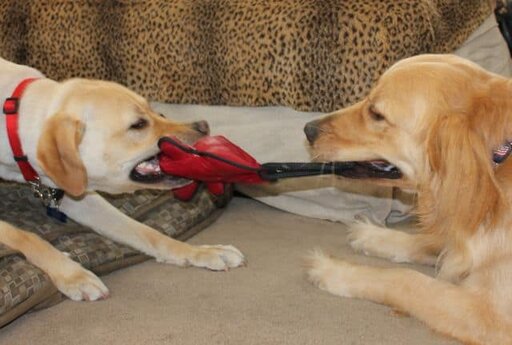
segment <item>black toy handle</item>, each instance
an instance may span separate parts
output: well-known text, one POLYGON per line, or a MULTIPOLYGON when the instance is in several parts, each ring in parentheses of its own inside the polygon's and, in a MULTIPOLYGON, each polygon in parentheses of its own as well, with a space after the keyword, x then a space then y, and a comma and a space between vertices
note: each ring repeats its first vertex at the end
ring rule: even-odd
POLYGON ((320 175, 342 175, 343 172, 354 167, 356 163, 350 162, 346 162, 306 163, 293 162, 285 163, 266 163, 261 165, 261 169, 258 174, 265 180, 274 181, 283 178, 302 177, 320 175))
POLYGON ((261 165, 261 170, 258 172, 261 178, 268 181, 275 181, 282 178, 300 177, 322 175, 336 175, 351 178, 373 178, 398 179, 402 177, 401 172, 395 167, 388 168, 384 169, 369 162, 331 162, 321 163, 317 162, 307 163, 266 163, 261 165))

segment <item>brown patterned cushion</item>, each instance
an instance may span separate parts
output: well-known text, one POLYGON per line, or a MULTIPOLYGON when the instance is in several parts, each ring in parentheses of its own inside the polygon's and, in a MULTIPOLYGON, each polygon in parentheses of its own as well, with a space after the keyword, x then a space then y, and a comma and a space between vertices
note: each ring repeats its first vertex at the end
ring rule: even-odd
MULTIPOLYGON (((148 257, 132 249, 109 240, 70 220, 66 223, 61 223, 46 216, 45 210, 27 185, 2 182, 0 186, 0 212, 2 219, 25 230, 36 233, 50 242, 61 251, 69 253, 72 258, 97 274, 102 274, 146 260, 148 257)), ((130 195, 104 196, 124 213, 172 237, 182 240, 189 238, 215 220, 220 213, 221 208, 230 200, 230 192, 220 198, 214 198, 203 189, 188 203, 176 201, 168 191, 139 191, 130 195)), ((49 279, 41 270, 27 262, 22 256, 5 247, 0 245, 0 327, 28 311, 54 304, 62 299, 62 295, 58 292, 49 279)))

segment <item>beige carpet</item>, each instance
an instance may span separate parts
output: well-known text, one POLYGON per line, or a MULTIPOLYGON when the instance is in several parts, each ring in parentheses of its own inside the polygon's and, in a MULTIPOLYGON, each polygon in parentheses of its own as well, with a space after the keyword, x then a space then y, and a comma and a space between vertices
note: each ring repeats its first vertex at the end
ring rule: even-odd
POLYGON ((354 255, 345 242, 345 234, 343 225, 293 215, 276 210, 252 200, 236 198, 218 222, 192 239, 192 243, 211 243, 234 244, 248 255, 249 266, 224 273, 211 272, 193 268, 185 269, 149 262, 114 273, 103 278, 112 292, 109 300, 93 303, 79 303, 67 301, 48 309, 24 316, 0 331, 0 344, 18 345, 103 344, 143 345, 162 344, 197 345, 208 344, 275 344, 398 345, 457 344, 435 334, 413 318, 395 316, 389 308, 365 301, 339 298, 316 289, 305 280, 300 259, 313 247, 324 248, 327 252, 361 261, 387 265, 384 261, 354 255))

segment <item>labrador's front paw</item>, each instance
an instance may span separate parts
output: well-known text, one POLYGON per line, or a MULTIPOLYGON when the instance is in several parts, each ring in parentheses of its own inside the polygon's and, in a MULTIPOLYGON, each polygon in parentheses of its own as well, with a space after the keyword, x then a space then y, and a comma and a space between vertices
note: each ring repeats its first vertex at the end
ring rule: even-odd
POLYGON ((197 267, 201 267, 216 271, 226 270, 244 265, 246 264, 246 260, 243 254, 238 249, 231 245, 204 245, 195 247, 192 255, 188 259, 190 264, 197 267))
POLYGON ((157 259, 158 262, 164 262, 174 264, 180 266, 192 266, 205 268, 216 271, 226 271, 233 268, 245 265, 246 261, 244 256, 236 247, 229 245, 209 245, 193 246, 181 243, 179 248, 174 247, 158 256, 157 259))
POLYGON ((50 273, 50 276, 57 289, 69 298, 75 301, 94 301, 104 299, 109 296, 109 292, 107 288, 99 278, 91 272, 85 269, 77 263, 70 260, 60 267, 59 266, 59 271, 50 273))

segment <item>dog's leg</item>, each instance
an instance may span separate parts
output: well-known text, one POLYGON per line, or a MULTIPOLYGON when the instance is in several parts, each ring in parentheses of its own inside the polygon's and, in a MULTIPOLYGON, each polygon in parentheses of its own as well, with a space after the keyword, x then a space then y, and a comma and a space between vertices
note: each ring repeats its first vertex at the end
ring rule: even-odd
POLYGON ((243 254, 236 247, 219 245, 209 246, 195 246, 175 240, 162 234, 156 230, 132 219, 121 212, 96 193, 89 193, 78 201, 65 196, 60 209, 74 220, 113 240, 130 246, 144 253, 154 257, 159 261, 175 264, 181 266, 190 265, 207 268, 213 270, 225 270, 242 265, 245 261, 243 254))
POLYGON ((320 288, 338 296, 365 299, 388 305, 415 317, 424 322, 436 331, 453 337, 467 343, 493 345, 512 344, 512 324, 508 322, 494 310, 486 297, 450 283, 438 280, 409 269, 397 268, 381 268, 358 265, 327 257, 320 252, 316 252, 308 258, 308 279, 320 288))
POLYGON ((0 222, 0 242, 12 249, 18 251, 24 255, 27 260, 47 273, 58 290, 73 300, 87 300, 91 301, 106 298, 108 295, 108 290, 98 277, 91 272, 85 269, 79 264, 70 259, 47 242, 36 235, 19 229, 5 222, 0 222))
POLYGON ((389 229, 364 222, 360 222, 351 226, 349 230, 348 240, 353 249, 363 253, 368 256, 375 256, 388 259, 394 262, 409 263, 416 263, 428 265, 435 265, 438 256, 442 248, 434 236, 427 234, 410 234, 403 232, 389 229))

